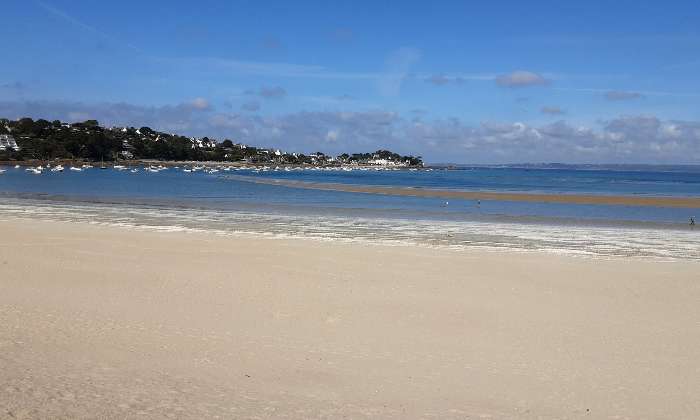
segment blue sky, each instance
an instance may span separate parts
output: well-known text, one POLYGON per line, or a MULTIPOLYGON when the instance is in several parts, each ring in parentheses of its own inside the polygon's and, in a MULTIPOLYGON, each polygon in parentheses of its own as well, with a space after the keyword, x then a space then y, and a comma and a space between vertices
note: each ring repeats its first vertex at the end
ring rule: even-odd
POLYGON ((392 2, 136 1, 108 2, 53 0, 8 1, 3 6, 3 59, 0 68, 0 116, 12 118, 26 116, 73 120, 95 118, 106 124, 148 126, 166 131, 211 136, 294 151, 352 152, 388 148, 424 156, 428 161, 489 163, 530 161, 595 162, 700 163, 700 12, 695 2, 594 1, 568 2, 392 2))

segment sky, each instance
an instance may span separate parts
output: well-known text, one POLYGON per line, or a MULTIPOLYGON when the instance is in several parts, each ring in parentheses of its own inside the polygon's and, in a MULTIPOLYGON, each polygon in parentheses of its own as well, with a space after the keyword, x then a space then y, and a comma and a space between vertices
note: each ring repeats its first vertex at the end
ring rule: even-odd
POLYGON ((104 125, 146 126, 167 132, 224 139, 293 152, 353 153, 385 149, 421 156, 428 162, 479 163, 561 162, 572 163, 661 163, 700 164, 700 6, 695 1, 453 1, 189 1, 169 0, 102 2, 83 0, 5 0, 2 7, 0 78, 0 118, 30 117, 71 121, 96 119, 104 125))

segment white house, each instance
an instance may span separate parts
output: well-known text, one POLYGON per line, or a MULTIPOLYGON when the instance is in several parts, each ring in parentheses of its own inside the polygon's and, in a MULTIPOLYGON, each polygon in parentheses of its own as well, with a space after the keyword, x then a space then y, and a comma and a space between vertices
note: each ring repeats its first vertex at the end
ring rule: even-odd
POLYGON ((17 151, 20 149, 15 140, 13 136, 6 134, 0 134, 0 151, 4 151, 10 149, 17 151))
POLYGON ((372 159, 367 161, 368 164, 375 165, 379 165, 383 166, 394 165, 394 162, 386 159, 380 159, 376 158, 378 159, 372 159))

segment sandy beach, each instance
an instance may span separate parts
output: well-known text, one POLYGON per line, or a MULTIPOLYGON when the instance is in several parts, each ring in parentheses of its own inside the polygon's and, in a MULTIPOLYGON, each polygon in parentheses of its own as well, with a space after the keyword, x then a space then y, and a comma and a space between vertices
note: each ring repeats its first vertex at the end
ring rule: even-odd
POLYGON ((468 251, 306 240, 149 231, 75 223, 17 220, 0 221, 0 418, 352 418, 697 419, 700 412, 700 263, 689 261, 664 262, 638 259, 594 259, 542 253, 468 251))

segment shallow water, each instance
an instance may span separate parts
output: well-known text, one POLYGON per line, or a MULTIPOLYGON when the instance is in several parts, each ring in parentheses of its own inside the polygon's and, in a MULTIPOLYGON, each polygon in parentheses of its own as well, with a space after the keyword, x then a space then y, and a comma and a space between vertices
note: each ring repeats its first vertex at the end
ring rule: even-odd
POLYGON ((254 177, 354 184, 426 187, 444 189, 565 193, 694 196, 700 195, 700 172, 656 172, 569 170, 533 170, 490 168, 450 171, 273 171, 221 171, 215 174, 183 172, 173 168, 157 173, 91 169, 81 172, 31 174, 21 169, 3 168, 7 170, 0 178, 0 213, 6 217, 28 217, 55 220, 73 220, 169 230, 202 230, 228 234, 237 232, 299 236, 327 239, 458 247, 506 248, 601 256, 626 256, 700 259, 700 230, 690 230, 687 220, 700 210, 654 207, 558 204, 494 201, 450 200, 448 205, 440 199, 312 190, 243 182, 225 178, 230 172, 254 177))

